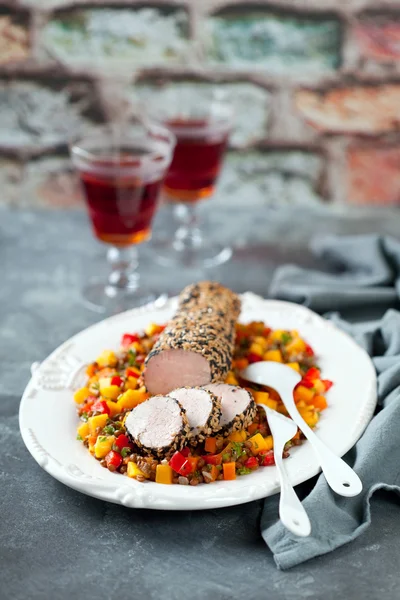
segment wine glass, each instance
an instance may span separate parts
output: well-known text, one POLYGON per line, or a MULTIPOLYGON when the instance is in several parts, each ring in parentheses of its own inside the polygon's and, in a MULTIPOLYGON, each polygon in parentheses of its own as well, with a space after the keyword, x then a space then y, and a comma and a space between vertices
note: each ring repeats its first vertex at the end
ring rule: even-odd
POLYGON ((229 259, 232 254, 231 248, 210 239, 199 215, 198 204, 213 195, 233 122, 233 113, 231 104, 219 90, 212 89, 199 91, 198 86, 194 85, 184 88, 177 87, 174 97, 168 96, 168 102, 162 93, 154 92, 146 103, 146 109, 153 118, 173 132, 177 140, 172 161, 163 184, 163 200, 174 205, 174 213, 178 226, 171 241, 154 240, 152 244, 156 251, 158 262, 167 265, 197 267, 208 267, 220 265, 229 259))
POLYGON ((94 235, 100 241, 108 245, 107 258, 110 269, 108 277, 103 280, 98 277, 89 280, 83 291, 83 298, 89 307, 100 312, 116 312, 155 300, 156 295, 140 282, 138 270, 138 256, 137 245, 149 239, 151 235, 152 220, 157 208, 160 188, 170 162, 175 144, 175 138, 169 130, 148 119, 132 119, 129 123, 109 124, 97 129, 94 133, 85 135, 71 144, 70 150, 73 163, 79 174, 94 235))

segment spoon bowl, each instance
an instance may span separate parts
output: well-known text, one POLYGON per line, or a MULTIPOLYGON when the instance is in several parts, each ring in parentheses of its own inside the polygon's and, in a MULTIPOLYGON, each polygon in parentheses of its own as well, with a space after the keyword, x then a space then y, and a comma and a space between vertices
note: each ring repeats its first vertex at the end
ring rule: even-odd
POLYGON ((241 375, 245 380, 273 388, 280 396, 290 416, 301 430, 312 446, 319 460, 320 466, 331 489, 341 496, 350 497, 358 495, 362 490, 362 482, 354 470, 322 442, 304 420, 300 414, 294 401, 293 392, 295 387, 301 380, 301 376, 290 367, 283 364, 270 361, 261 361, 252 364, 242 371, 241 375))

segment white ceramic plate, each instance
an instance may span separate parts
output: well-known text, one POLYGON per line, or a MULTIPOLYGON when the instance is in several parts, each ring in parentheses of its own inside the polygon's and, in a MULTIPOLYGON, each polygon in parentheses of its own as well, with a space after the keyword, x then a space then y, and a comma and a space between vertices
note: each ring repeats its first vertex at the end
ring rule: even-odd
MULTIPOLYGON (((151 320, 162 324, 173 315, 178 301, 174 297, 161 308, 150 306, 132 310, 102 321, 76 335, 53 352, 35 371, 23 395, 20 407, 20 428, 23 439, 29 451, 42 468, 55 478, 68 486, 91 496, 130 507, 174 510, 209 509, 240 504, 278 493, 279 486, 275 467, 267 467, 231 482, 220 481, 210 485, 188 486, 158 484, 151 482, 141 483, 103 468, 76 439, 78 420, 72 392, 83 384, 85 364, 94 360, 101 350, 106 348, 117 349, 122 333, 142 330, 151 320)), ((251 293, 245 293, 242 297, 241 321, 264 320, 271 328, 297 329, 315 349, 324 378, 333 380, 335 384, 328 394, 329 408, 324 412, 317 429, 317 435, 339 456, 344 455, 356 442, 372 417, 376 404, 376 377, 373 365, 367 354, 346 334, 308 309, 298 305, 285 302, 265 300, 251 293)), ((298 484, 316 475, 321 470, 310 445, 306 442, 301 446, 294 448, 285 463, 292 484, 298 484)))

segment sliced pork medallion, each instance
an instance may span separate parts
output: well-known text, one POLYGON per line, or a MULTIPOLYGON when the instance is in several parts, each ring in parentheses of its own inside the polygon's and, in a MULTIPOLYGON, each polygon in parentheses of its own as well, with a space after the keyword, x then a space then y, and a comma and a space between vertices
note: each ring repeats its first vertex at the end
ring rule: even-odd
POLYGON ((257 409, 256 404, 250 392, 243 388, 222 383, 215 383, 204 386, 204 388, 216 395, 221 401, 220 433, 226 436, 233 431, 241 430, 251 424, 256 415, 257 409))
POLYGON ((180 303, 175 317, 169 322, 146 359, 146 368, 144 374, 145 385, 151 394, 167 394, 176 387, 197 386, 224 379, 230 369, 235 338, 235 324, 240 308, 240 300, 232 291, 216 283, 208 282, 201 282, 185 289, 180 296, 180 303))
POLYGON ((185 412, 176 399, 166 396, 155 396, 150 398, 133 409, 128 415, 125 421, 125 427, 128 435, 134 443, 146 453, 159 458, 167 457, 176 451, 181 449, 186 443, 190 430, 185 412))
POLYGON ((193 388, 187 387, 176 389, 170 392, 169 396, 177 400, 186 413, 188 419, 190 430, 190 440, 191 444, 203 441, 206 437, 211 435, 220 429, 221 405, 220 399, 208 390, 197 387, 193 388))

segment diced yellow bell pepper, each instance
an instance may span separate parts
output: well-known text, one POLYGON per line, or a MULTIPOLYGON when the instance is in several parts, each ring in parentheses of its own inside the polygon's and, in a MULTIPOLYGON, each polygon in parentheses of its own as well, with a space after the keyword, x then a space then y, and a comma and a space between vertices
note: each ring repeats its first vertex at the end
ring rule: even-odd
POLYGON ((116 400, 121 393, 121 390, 119 386, 115 385, 111 385, 107 387, 100 388, 100 395, 106 399, 116 400))
POLYGON ((108 415, 106 414, 102 414, 95 416, 91 417, 88 419, 88 423, 91 435, 92 434, 94 434, 98 428, 101 429, 106 425, 108 419, 108 415))
MULTIPOLYGON (((165 464, 158 464, 156 468, 156 483, 167 484, 172 484, 173 478, 173 471, 171 467, 169 465, 165 464)), ((128 465, 130 464, 129 462, 128 465)))
POLYGON ((230 433, 227 439, 233 442, 242 442, 246 441, 247 437, 247 434, 245 430, 239 430, 241 431, 237 431, 230 433))
POLYGON ((128 462, 127 469, 127 476, 132 478, 136 478, 137 476, 141 476, 147 478, 144 472, 138 467, 136 463, 132 462, 128 462))
POLYGON ((287 363, 287 366, 291 368, 299 373, 300 373, 300 366, 298 362, 290 362, 292 363, 287 363))
POLYGON ((305 351, 306 349, 306 344, 302 339, 298 337, 287 344, 286 349, 286 350, 289 355, 292 354, 299 354, 305 351))
POLYGON ((150 337, 160 332, 160 327, 158 324, 154 323, 150 323, 145 329, 145 334, 150 337))
POLYGON ((74 394, 74 401, 78 404, 82 404, 87 398, 90 394, 90 390, 86 387, 85 387, 78 389, 74 394))
POLYGON ((138 354, 143 352, 143 348, 141 344, 141 343, 136 341, 131 344, 130 348, 133 348, 138 354))
POLYGON ((325 393, 325 386, 323 382, 319 379, 317 379, 313 381, 313 386, 315 389, 318 395, 324 395, 325 393))
POLYGON ((282 339, 282 335, 286 333, 286 331, 277 329, 277 330, 272 331, 269 336, 269 339, 272 341, 281 341, 282 339))
POLYGON ((82 439, 83 441, 89 435, 90 431, 89 425, 87 422, 83 422, 77 429, 77 433, 82 439))
POLYGON ((106 400, 106 403, 110 410, 110 417, 113 418, 121 412, 120 408, 117 402, 116 402, 112 400, 106 400))
POLYGON ((294 400, 297 402, 301 401, 301 400, 308 404, 309 403, 311 403, 315 395, 315 391, 309 388, 304 387, 306 386, 299 385, 294 391, 294 400))
POLYGON ((310 427, 314 427, 318 422, 319 418, 319 413, 314 410, 308 410, 306 409, 302 410, 298 410, 305 421, 310 427))
POLYGON ((104 458, 112 448, 115 441, 115 436, 112 435, 108 436, 101 436, 101 435, 97 437, 94 449, 96 458, 104 458))
POLYGON ((273 447, 273 436, 271 435, 267 436, 264 439, 266 446, 265 450, 271 450, 273 447))
POLYGON ((132 376, 131 376, 125 381, 124 388, 125 391, 130 390, 134 390, 138 388, 138 379, 132 376))
POLYGON ((266 450, 268 449, 267 444, 264 437, 259 433, 257 433, 248 440, 251 444, 253 453, 257 454, 262 450, 266 450))
POLYGON ((114 367, 117 363, 117 358, 114 352, 110 350, 106 350, 101 353, 101 354, 96 360, 97 364, 101 367, 114 367))
POLYGON ((256 403, 259 404, 264 404, 270 408, 276 411, 278 403, 275 399, 274 401, 269 395, 268 392, 258 391, 253 391, 252 394, 256 403))
POLYGON ((276 362, 283 363, 283 360, 282 356, 281 351, 277 349, 278 350, 271 350, 267 351, 263 356, 263 359, 267 361, 272 361, 276 362))
POLYGON ((101 392, 101 389, 108 387, 111 385, 111 377, 100 377, 98 381, 99 389, 101 392))
POLYGON ((132 409, 139 404, 145 401, 149 396, 146 391, 138 390, 128 390, 121 395, 118 401, 118 403, 121 413, 125 409, 132 409))
POLYGON ((268 344, 268 342, 266 338, 262 336, 256 336, 254 339, 254 343, 258 344, 260 346, 265 350, 268 344))
POLYGON ((225 381, 226 385, 227 384, 236 386, 240 384, 239 383, 234 374, 232 371, 229 371, 229 372, 225 381))
POLYGON ((266 348, 261 345, 254 342, 250 345, 249 352, 252 353, 253 353, 259 356, 262 356, 264 352, 265 349, 266 348))

